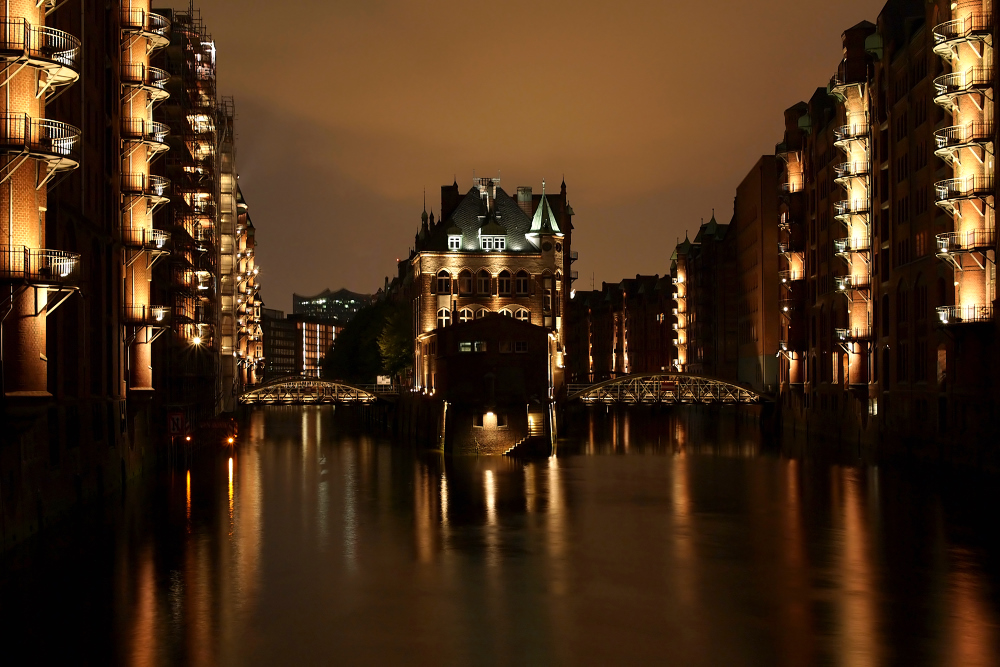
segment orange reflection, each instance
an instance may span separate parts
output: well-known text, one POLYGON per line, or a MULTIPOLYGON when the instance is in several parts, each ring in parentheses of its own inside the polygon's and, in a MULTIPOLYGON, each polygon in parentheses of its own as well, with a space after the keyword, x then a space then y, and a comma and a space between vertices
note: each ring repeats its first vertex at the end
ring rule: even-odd
POLYGON ((191 473, 189 469, 186 473, 186 510, 187 532, 190 533, 191 529, 191 473))
POLYGON ((132 664, 139 666, 156 664, 158 631, 157 625, 155 591, 154 565, 151 548, 147 547, 143 550, 139 564, 138 582, 136 586, 137 596, 135 607, 135 627, 132 636, 133 641, 132 652, 132 664))
POLYGON ((851 667, 880 664, 879 640, 877 636, 878 618, 876 604, 876 591, 874 567, 870 552, 870 537, 863 504, 859 470, 844 467, 840 469, 840 481, 843 487, 843 541, 840 562, 841 595, 840 620, 842 636, 838 644, 841 651, 840 662, 851 667))
POLYGON ((975 667, 997 664, 994 651, 998 645, 997 620, 982 592, 986 589, 986 582, 970 567, 974 559, 966 549, 956 549, 953 553, 959 561, 957 570, 950 573, 948 578, 951 615, 949 621, 949 627, 947 649, 948 653, 947 664, 975 667))

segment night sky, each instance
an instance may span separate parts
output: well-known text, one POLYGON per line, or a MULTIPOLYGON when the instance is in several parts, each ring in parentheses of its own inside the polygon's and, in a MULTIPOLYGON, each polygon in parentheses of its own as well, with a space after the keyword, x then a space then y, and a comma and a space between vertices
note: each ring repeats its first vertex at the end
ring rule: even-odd
POLYGON ((729 222, 736 185, 761 154, 770 153, 781 138, 783 110, 827 83, 839 60, 841 31, 864 19, 874 20, 883 3, 872 0, 811 0, 655 2, 593 0, 414 3, 394 0, 297 0, 276 4, 271 0, 204 0, 198 5, 218 48, 220 94, 236 97, 240 181, 256 228, 265 305, 290 311, 292 293, 313 294, 327 287, 372 292, 413 244, 426 187, 428 210, 439 211, 440 187, 456 177, 463 192, 470 188, 472 175, 501 175, 503 189, 512 194, 520 184, 557 189, 564 173, 575 218, 574 248, 579 251, 577 290, 631 276, 667 272, 675 240, 715 211, 720 222, 729 222))

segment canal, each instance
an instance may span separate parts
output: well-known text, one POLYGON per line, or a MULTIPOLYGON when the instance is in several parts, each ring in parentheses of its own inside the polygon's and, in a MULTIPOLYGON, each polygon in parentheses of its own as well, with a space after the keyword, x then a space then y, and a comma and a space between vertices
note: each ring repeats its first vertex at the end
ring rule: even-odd
POLYGON ((809 459, 792 461, 772 452, 753 424, 725 413, 686 408, 664 413, 595 411, 576 414, 556 457, 535 461, 421 455, 382 436, 363 433, 332 408, 266 408, 253 413, 233 456, 220 452, 130 487, 123 496, 47 532, 5 557, 0 587, 5 659, 29 654, 31 663, 174 665, 422 664, 427 665, 665 664, 698 665, 995 665, 1000 663, 1000 565, 995 496, 987 480, 955 481, 924 470, 854 466, 809 459))

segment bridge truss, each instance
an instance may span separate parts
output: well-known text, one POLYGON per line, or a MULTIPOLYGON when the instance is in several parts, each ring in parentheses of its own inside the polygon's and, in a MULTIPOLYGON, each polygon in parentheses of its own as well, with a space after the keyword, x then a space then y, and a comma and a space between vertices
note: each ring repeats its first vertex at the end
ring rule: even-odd
POLYGON ((359 386, 307 376, 293 376, 280 378, 250 389, 243 393, 239 399, 241 403, 251 405, 259 404, 274 405, 363 403, 372 403, 381 396, 394 393, 373 385, 359 386))
POLYGON ((652 373, 627 375, 591 385, 569 384, 568 389, 568 400, 579 400, 585 403, 598 403, 607 404, 616 403, 635 404, 720 403, 724 404, 759 403, 762 399, 761 395, 749 389, 730 383, 708 377, 675 373, 652 373))

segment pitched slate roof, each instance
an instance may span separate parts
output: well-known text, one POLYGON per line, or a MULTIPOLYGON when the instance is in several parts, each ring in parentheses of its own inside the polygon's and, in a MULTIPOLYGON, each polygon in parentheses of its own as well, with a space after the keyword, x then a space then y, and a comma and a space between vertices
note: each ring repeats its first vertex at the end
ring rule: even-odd
MULTIPOLYGON (((488 216, 480 223, 480 216, 484 213, 478 187, 472 187, 447 219, 438 223, 431 232, 426 240, 422 241, 420 249, 428 251, 448 251, 447 240, 448 235, 457 233, 456 228, 461 231, 462 237, 461 250, 480 251, 479 232, 481 224, 490 224, 492 216, 488 216)), ((525 237, 532 225, 532 220, 518 205, 516 201, 498 185, 495 190, 494 208, 496 221, 506 232, 506 252, 538 252, 537 248, 525 237)))

